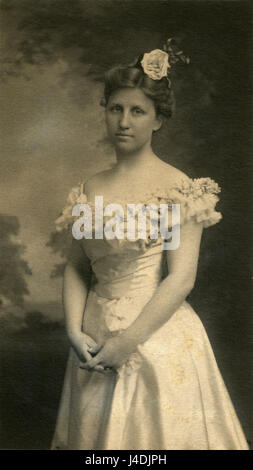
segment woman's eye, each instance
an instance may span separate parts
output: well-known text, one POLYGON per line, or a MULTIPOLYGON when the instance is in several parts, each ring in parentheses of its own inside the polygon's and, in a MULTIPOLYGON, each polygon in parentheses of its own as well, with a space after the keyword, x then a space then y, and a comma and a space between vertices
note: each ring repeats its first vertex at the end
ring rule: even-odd
POLYGON ((137 107, 133 109, 133 113, 138 115, 139 114, 144 114, 144 112, 141 108, 137 108, 137 107))
POLYGON ((112 106, 110 109, 110 111, 115 112, 120 112, 121 110, 120 106, 116 105, 112 106))

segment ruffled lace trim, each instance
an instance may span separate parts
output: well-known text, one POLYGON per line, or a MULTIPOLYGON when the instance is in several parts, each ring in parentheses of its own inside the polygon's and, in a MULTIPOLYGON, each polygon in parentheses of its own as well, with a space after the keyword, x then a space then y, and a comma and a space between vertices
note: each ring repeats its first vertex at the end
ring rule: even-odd
MULTIPOLYGON (((216 211, 215 207, 219 199, 217 195, 221 190, 217 183, 209 177, 183 180, 179 183, 171 187, 164 191, 158 188, 155 191, 146 193, 142 198, 142 201, 127 200, 121 202, 125 215, 127 212, 127 204, 135 204, 139 203, 146 206, 153 203, 158 205, 162 203, 168 204, 170 208, 172 204, 180 204, 180 217, 181 225, 191 219, 203 224, 205 228, 213 225, 220 221, 222 217, 221 213, 216 211)), ((79 203, 88 204, 93 211, 96 208, 94 202, 88 201, 86 194, 83 191, 83 184, 82 183, 72 188, 67 199, 66 204, 61 213, 55 222, 56 230, 59 231, 69 228, 73 223, 76 218, 72 216, 72 209, 74 205, 79 203)), ((147 218, 152 222, 152 215, 147 211, 147 218)), ((156 240, 149 240, 150 244, 156 240)), ((95 219, 93 216, 93 224, 95 219)), ((125 240, 118 240, 122 242, 125 240)))
POLYGON ((91 204, 89 203, 88 202, 87 197, 83 192, 83 184, 81 183, 76 186, 72 188, 68 195, 66 202, 66 204, 63 209, 59 216, 55 221, 56 231, 61 231, 65 229, 68 229, 73 223, 75 219, 76 218, 72 216, 72 212, 73 206, 79 203, 84 203, 91 204))
POLYGON ((192 219, 199 223, 203 223, 204 229, 215 224, 220 221, 222 217, 221 213, 216 211, 215 207, 219 199, 217 195, 221 190, 217 183, 210 178, 198 178, 194 179, 190 179, 180 185, 174 186, 170 192, 170 197, 173 203, 180 203, 181 223, 184 223, 189 220, 192 219))

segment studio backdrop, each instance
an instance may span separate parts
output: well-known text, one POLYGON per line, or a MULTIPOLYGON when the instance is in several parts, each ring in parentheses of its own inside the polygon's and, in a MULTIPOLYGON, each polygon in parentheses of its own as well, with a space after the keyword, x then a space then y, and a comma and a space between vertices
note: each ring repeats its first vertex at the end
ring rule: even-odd
POLYGON ((174 117, 163 127, 154 143, 154 150, 160 158, 185 172, 192 178, 211 176, 221 187, 219 209, 223 215, 222 221, 204 233, 201 248, 197 283, 188 300, 198 313, 208 333, 221 371, 248 440, 252 440, 252 403, 251 399, 252 357, 250 353, 251 317, 250 292, 250 222, 251 216, 250 153, 252 117, 250 113, 250 58, 252 51, 250 24, 252 9, 247 1, 72 0, 2 0, 0 13, 2 35, 1 92, 0 229, 0 267, 1 405, 1 449, 48 449, 53 434, 69 346, 64 329, 61 296, 62 273, 66 251, 65 240, 55 232, 54 220, 58 217, 71 187, 103 169, 109 168, 116 159, 107 140, 104 125, 104 111, 99 104, 102 93, 102 78, 105 70, 118 63, 127 64, 143 52, 160 47, 168 37, 175 37, 190 60, 188 67, 177 67, 173 79, 176 104, 174 117))

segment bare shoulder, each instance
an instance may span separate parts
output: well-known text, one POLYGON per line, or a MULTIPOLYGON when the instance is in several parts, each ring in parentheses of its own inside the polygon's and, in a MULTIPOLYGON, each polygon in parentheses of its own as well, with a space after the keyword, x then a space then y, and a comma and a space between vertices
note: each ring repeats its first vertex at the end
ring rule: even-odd
POLYGON ((158 170, 157 168, 157 181, 159 181, 159 185, 164 189, 168 188, 168 186, 173 186, 182 183, 187 182, 191 179, 187 176, 187 174, 175 167, 163 161, 161 161, 161 165, 160 163, 158 170))
POLYGON ((93 195, 97 193, 97 191, 101 189, 105 184, 106 180, 112 175, 112 169, 108 169, 103 171, 102 171, 92 176, 85 182, 84 186, 84 190, 85 194, 93 195))

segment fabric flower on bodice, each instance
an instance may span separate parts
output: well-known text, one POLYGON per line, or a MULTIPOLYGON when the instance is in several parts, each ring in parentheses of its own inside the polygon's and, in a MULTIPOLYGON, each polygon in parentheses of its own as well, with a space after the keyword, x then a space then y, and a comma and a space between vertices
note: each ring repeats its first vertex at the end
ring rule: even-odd
POLYGON ((106 325, 109 331, 112 332, 116 331, 118 332, 122 331, 127 328, 138 315, 139 311, 137 303, 133 299, 132 297, 123 296, 119 298, 109 299, 102 297, 98 297, 97 302, 99 304, 103 307, 104 316, 106 325))
POLYGON ((137 352, 130 354, 130 355, 126 362, 120 366, 117 370, 118 375, 119 377, 123 377, 126 375, 131 375, 139 370, 141 366, 143 361, 140 354, 137 352))
POLYGON ((221 190, 217 183, 208 177, 206 178, 200 178, 190 179, 183 181, 179 185, 172 187, 179 192, 185 196, 190 197, 194 199, 198 199, 205 194, 218 194, 221 190))
POLYGON ((72 210, 74 205, 79 203, 82 204, 87 203, 87 197, 83 192, 83 184, 80 184, 76 186, 72 188, 72 189, 68 195, 66 202, 66 204, 59 216, 55 221, 56 231, 61 231, 61 230, 69 228, 70 225, 72 225, 75 219, 72 215, 72 210))
POLYGON ((180 204, 180 211, 181 225, 191 219, 192 219, 199 223, 202 223, 204 228, 206 228, 219 222, 222 217, 221 213, 217 212, 215 209, 216 204, 219 200, 217 195, 221 190, 217 183, 210 178, 198 178, 194 179, 189 179, 184 181, 170 189, 170 197, 173 202, 180 204))

